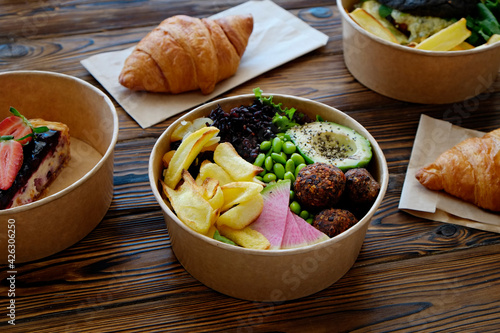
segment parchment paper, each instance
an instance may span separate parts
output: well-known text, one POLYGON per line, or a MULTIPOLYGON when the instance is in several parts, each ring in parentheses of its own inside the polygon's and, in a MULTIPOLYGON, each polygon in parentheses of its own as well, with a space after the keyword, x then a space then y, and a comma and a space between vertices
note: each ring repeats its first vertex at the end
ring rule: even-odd
POLYGON ((432 191, 427 189, 419 183, 415 176, 418 169, 434 161, 441 153, 468 138, 482 136, 486 133, 478 131, 462 128, 445 121, 434 119, 422 114, 415 140, 399 204, 399 208, 415 216, 437 221, 456 224, 473 228, 500 233, 500 215, 481 209, 474 205, 453 197, 441 191, 432 191))
POLYGON ((205 96, 199 92, 190 92, 176 95, 141 92, 134 92, 120 85, 118 81, 118 77, 126 58, 132 52, 133 47, 121 51, 99 54, 86 59, 80 63, 91 73, 141 127, 145 128, 158 123, 174 115, 203 103, 242 83, 326 44, 328 40, 328 36, 311 27, 306 23, 269 0, 263 1, 250 1, 212 16, 212 18, 229 15, 252 13, 254 20, 254 28, 236 74, 232 77, 217 84, 215 91, 205 96))

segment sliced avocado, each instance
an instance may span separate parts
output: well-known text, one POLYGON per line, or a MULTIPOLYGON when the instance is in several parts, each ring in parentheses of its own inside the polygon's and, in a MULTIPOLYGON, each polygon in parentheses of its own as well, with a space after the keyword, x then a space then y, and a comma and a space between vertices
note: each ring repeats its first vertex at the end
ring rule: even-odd
POLYGON ((293 127, 286 132, 288 134, 307 163, 321 162, 335 165, 344 171, 353 168, 363 167, 367 165, 371 159, 372 153, 370 142, 364 137, 352 129, 332 122, 313 122, 293 127))

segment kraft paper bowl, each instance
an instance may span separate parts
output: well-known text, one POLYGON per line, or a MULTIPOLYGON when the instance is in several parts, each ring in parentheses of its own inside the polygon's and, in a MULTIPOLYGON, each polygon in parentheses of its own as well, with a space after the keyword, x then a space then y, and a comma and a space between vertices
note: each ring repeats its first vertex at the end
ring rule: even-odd
POLYGON ((324 104, 302 98, 282 95, 274 95, 273 101, 277 103, 282 102, 284 106, 293 107, 312 116, 319 115, 325 119, 351 127, 370 140, 373 150, 373 157, 369 169, 381 185, 381 190, 375 202, 365 217, 360 220, 355 226, 343 233, 324 242, 296 249, 278 250, 252 250, 225 244, 193 231, 177 218, 175 214, 164 201, 158 182, 162 177, 162 155, 170 149, 170 137, 173 130, 182 120, 191 120, 208 115, 219 103, 224 110, 241 105, 250 105, 255 95, 242 95, 223 99, 205 104, 186 114, 170 126, 159 138, 152 151, 149 164, 149 178, 153 193, 163 212, 170 238, 173 251, 179 261, 190 274, 208 287, 227 295, 245 300, 277 302, 299 298, 318 292, 331 285, 340 278, 351 268, 361 249, 370 221, 380 204, 386 191, 388 180, 388 171, 384 154, 377 143, 364 127, 343 112, 324 104))
MULTIPOLYGON (((97 226, 106 213, 111 203, 113 192, 113 154, 118 132, 118 118, 113 104, 109 98, 98 89, 86 82, 77 78, 57 73, 37 71, 16 71, 0 73, 0 107, 2 119, 10 115, 8 111, 11 106, 15 108, 28 118, 38 118, 65 123, 69 128, 71 139, 79 140, 92 148, 77 150, 77 144, 71 141, 70 150, 73 162, 92 159, 88 166, 89 170, 78 179, 72 180, 59 191, 32 203, 0 211, 0 262, 5 263, 13 257, 8 257, 8 244, 15 244, 15 264, 35 260, 49 256, 65 249, 81 240, 97 226), (15 224, 15 238, 8 234, 8 226, 15 224)), ((62 180, 71 179, 66 177, 61 173, 62 180)), ((75 168, 81 166, 76 162, 75 168)), ((72 164, 67 165, 72 168, 72 164)))
POLYGON ((362 84, 368 88, 388 97, 407 102, 427 104, 442 104, 460 102, 474 97, 488 90, 496 79, 500 66, 500 43, 479 47, 471 50, 442 52, 419 50, 386 41, 366 31, 353 21, 348 14, 359 0, 337 0, 337 5, 342 19, 344 61, 351 74, 362 84))

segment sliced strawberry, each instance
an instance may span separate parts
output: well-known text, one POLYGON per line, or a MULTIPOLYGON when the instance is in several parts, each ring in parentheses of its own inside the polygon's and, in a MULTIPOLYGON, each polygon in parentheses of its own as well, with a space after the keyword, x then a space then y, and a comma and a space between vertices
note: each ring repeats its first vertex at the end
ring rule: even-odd
MULTIPOLYGON (((23 119, 17 116, 11 116, 4 119, 0 124, 0 136, 4 136, 13 135, 14 139, 18 139, 22 138, 31 133, 32 133, 32 129, 25 123, 23 119)), ((28 137, 19 142, 23 145, 27 143, 31 140, 31 137, 28 137)))
POLYGON ((6 141, 0 141, 0 189, 5 190, 9 189, 12 185, 18 173, 21 168, 23 161, 23 147, 21 143, 17 141, 11 140, 6 141))

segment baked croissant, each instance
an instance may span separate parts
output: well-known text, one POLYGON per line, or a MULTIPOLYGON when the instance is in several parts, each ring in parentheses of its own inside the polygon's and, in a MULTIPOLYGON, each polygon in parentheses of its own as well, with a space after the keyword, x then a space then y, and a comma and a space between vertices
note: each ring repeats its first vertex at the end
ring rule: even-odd
POLYGON ((175 94, 200 89, 203 94, 209 94, 214 90, 217 83, 235 74, 253 29, 253 17, 249 15, 236 15, 215 19, 200 19, 178 14, 163 21, 140 41, 131 54, 125 61, 124 66, 119 76, 120 84, 132 90, 141 90, 175 94))
POLYGON ((479 138, 473 138, 467 139, 441 154, 434 163, 422 168, 416 173, 416 177, 420 183, 430 190, 442 190, 454 196, 476 205, 482 208, 494 211, 500 211, 500 129, 497 129, 479 138))

